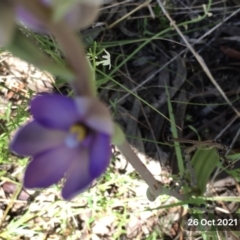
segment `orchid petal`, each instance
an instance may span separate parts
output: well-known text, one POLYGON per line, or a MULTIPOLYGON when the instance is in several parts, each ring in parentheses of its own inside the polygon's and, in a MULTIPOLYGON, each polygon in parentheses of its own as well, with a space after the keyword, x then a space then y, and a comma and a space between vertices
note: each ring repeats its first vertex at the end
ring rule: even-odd
POLYGON ((62 131, 58 130, 54 130, 48 129, 42 126, 35 121, 30 121, 32 122, 28 123, 17 131, 10 145, 10 149, 16 153, 20 155, 27 156, 32 156, 37 154, 48 149, 54 148, 59 145, 63 143, 64 140, 67 135, 67 132, 62 131))
POLYGON ((77 156, 79 156, 79 149, 69 149, 63 146, 61 146, 54 149, 47 151, 35 156, 28 166, 27 166, 24 178, 24 187, 29 188, 45 188, 50 186, 58 182, 64 175, 69 167, 73 163, 72 159, 76 159, 77 156))
POLYGON ((73 99, 59 95, 52 95, 48 94, 36 97, 31 102, 31 110, 34 120, 22 127, 17 133, 10 146, 12 150, 19 154, 32 156, 33 158, 26 169, 24 180, 24 186, 27 188, 46 188, 56 183, 62 178, 66 178, 62 193, 63 198, 69 200, 90 186, 94 179, 99 177, 107 168, 109 164, 111 155, 111 148, 110 143, 113 132, 113 124, 110 113, 105 105, 95 98, 81 97, 73 99), (83 138, 77 135, 82 126, 86 128, 86 134, 83 138), (77 128, 77 124, 79 124, 80 129, 77 128))
POLYGON ((111 141, 110 136, 102 133, 96 133, 91 144, 90 149, 89 158, 90 160, 89 171, 92 177, 92 178, 96 178, 100 176, 106 169, 109 164, 111 156, 111 152, 110 141, 111 141))
POLYGON ((35 120, 39 122, 43 125, 50 128, 60 129, 64 130, 68 130, 70 126, 76 122, 80 122, 80 117, 78 113, 74 102, 73 99, 63 96, 55 94, 48 94, 40 96, 34 98, 31 102, 31 113, 32 113, 35 120))
POLYGON ((85 149, 81 151, 80 155, 75 158, 72 163, 67 173, 66 180, 62 192, 62 196, 65 200, 69 200, 78 194, 84 191, 92 183, 93 179, 90 175, 88 170, 89 164, 88 157, 88 153, 87 149, 85 149))
POLYGON ((89 127, 97 131, 112 135, 113 131, 113 124, 110 113, 105 105, 98 100, 99 99, 91 98, 79 97, 75 99, 75 100, 79 114, 84 117, 83 122, 89 127))

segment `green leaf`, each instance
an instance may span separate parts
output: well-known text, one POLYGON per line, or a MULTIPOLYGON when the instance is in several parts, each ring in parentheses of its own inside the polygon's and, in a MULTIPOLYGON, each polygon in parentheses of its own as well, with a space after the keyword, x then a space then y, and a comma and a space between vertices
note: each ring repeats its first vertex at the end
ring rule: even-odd
POLYGON ((197 184, 197 188, 192 190, 201 196, 206 190, 206 186, 212 173, 217 166, 220 162, 220 158, 218 153, 216 149, 210 147, 204 146, 198 148, 193 157, 192 156, 191 164, 193 168, 197 184))
POLYGON ((112 138, 112 143, 117 146, 120 145, 122 145, 125 141, 126 140, 125 135, 122 130, 119 126, 118 124, 114 123, 114 132, 112 138))
POLYGON ((56 76, 60 76, 65 79, 69 81, 73 80, 74 78, 74 74, 71 70, 64 66, 59 63, 55 62, 50 58, 42 51, 39 48, 36 44, 35 44, 28 38, 19 30, 16 30, 11 43, 8 45, 4 47, 14 55, 34 65, 40 69, 45 70, 51 73, 56 76))

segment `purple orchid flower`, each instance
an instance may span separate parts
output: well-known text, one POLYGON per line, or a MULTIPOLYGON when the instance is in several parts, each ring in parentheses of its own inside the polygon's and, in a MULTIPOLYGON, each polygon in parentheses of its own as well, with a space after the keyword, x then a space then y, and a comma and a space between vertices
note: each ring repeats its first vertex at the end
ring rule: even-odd
POLYGON ((110 142, 113 131, 113 123, 108 109, 98 100, 94 98, 80 97, 73 99, 64 96, 47 94, 35 97, 31 102, 30 109, 34 119, 18 130, 10 145, 11 150, 20 155, 33 157, 31 161, 27 167, 24 178, 24 187, 29 188, 46 188, 56 183, 64 177, 65 181, 62 191, 62 198, 69 200, 89 187, 94 180, 104 173, 110 162, 111 152, 110 142))

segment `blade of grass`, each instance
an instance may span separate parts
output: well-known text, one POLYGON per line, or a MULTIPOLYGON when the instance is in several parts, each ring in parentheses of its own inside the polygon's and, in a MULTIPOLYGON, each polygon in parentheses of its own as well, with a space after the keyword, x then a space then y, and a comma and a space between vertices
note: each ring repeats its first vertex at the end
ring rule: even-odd
MULTIPOLYGON (((171 128, 172 136, 175 138, 179 137, 178 136, 176 124, 172 106, 171 101, 169 94, 168 88, 165 84, 165 89, 167 97, 168 110, 170 119, 171 128)), ((177 158, 178 163, 178 167, 181 175, 183 175, 184 171, 184 167, 182 155, 181 151, 180 144, 179 142, 174 142, 174 145, 177 158)))
MULTIPOLYGON (((119 86, 121 87, 127 92, 131 94, 137 98, 139 99, 139 101, 143 102, 145 104, 150 108, 152 109, 163 117, 169 121, 171 120, 168 118, 163 114, 155 108, 152 106, 146 101, 139 96, 135 93, 130 90, 126 87, 117 81, 115 80, 114 79, 103 72, 97 69, 97 72, 101 73, 104 76, 109 77, 109 79, 119 86)), ((111 109, 111 106, 110 107, 111 109)))

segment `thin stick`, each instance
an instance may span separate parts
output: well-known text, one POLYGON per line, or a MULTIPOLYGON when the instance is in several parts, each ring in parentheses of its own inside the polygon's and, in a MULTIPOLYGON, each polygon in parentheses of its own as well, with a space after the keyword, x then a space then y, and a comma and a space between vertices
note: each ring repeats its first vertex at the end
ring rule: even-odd
POLYGON ((174 141, 182 143, 196 144, 203 143, 209 144, 207 143, 212 142, 212 140, 201 141, 193 140, 178 138, 168 137, 168 141, 174 141))
POLYGON ((151 0, 147 0, 149 1, 143 3, 139 5, 134 9, 119 19, 110 25, 108 28, 109 29, 113 28, 113 27, 125 19, 133 14, 133 13, 146 6, 151 2, 151 0))
POLYGON ((227 146, 217 142, 213 140, 199 141, 186 139, 176 138, 169 137, 168 140, 170 141, 174 141, 182 143, 185 143, 194 144, 196 148, 197 147, 204 146, 204 145, 217 148, 223 150, 227 150, 228 148, 227 146))

